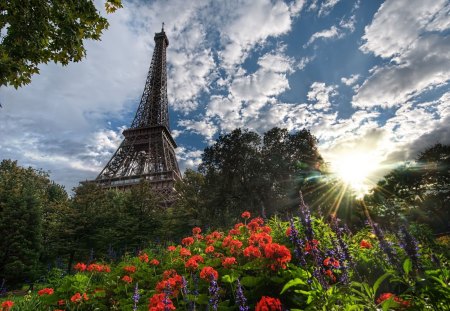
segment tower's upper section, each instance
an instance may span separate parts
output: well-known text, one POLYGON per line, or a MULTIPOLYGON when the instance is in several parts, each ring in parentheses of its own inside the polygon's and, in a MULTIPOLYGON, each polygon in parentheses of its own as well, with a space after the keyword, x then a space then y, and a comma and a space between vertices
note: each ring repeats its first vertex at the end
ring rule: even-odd
POLYGON ((154 34, 155 46, 151 64, 149 69, 143 94, 134 119, 130 128, 136 128, 154 126, 165 126, 169 130, 168 102, 167 93, 167 78, 166 55, 166 49, 169 44, 169 41, 164 31, 163 27, 161 32, 154 34))

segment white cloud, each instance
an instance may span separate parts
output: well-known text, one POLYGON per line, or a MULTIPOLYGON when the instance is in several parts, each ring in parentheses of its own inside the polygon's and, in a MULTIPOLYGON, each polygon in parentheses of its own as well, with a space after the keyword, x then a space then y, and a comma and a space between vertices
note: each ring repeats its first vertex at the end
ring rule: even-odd
POLYGON ((341 82, 348 86, 350 86, 356 83, 360 77, 360 75, 358 74, 354 74, 347 78, 343 77, 341 78, 341 82))
POLYGON ((313 57, 302 57, 298 63, 296 67, 300 70, 306 69, 305 68, 309 63, 315 59, 315 56, 311 56, 313 57))
POLYGON ((447 83, 450 78, 450 37, 435 32, 449 26, 448 19, 441 11, 449 11, 449 4, 444 1, 438 0, 431 3, 420 1, 386 1, 379 9, 370 25, 365 28, 364 43, 360 48, 365 52, 374 54, 390 60, 389 64, 372 68, 370 77, 361 85, 353 99, 353 105, 360 107, 366 107, 375 106, 390 107, 401 104, 422 93, 435 87, 447 83))
POLYGON ((203 151, 201 150, 193 149, 189 149, 185 147, 181 146, 176 149, 176 153, 180 168, 181 172, 183 172, 187 169, 195 169, 202 163, 202 159, 201 159, 203 151))
POLYGON ((331 11, 340 1, 341 0, 325 0, 321 5, 318 14, 320 16, 324 16, 328 15, 331 11))
POLYGON ((371 24, 365 28, 365 34, 362 38, 366 41, 360 48, 365 52, 371 52, 386 59, 406 51, 412 43, 418 39, 422 32, 430 22, 441 25, 440 19, 447 19, 445 16, 437 15, 443 9, 446 4, 446 0, 425 1, 419 0, 388 0, 383 4, 375 15, 371 24))
POLYGON ((374 69, 373 73, 362 85, 358 90, 358 92, 353 98, 353 104, 358 107, 366 107, 375 106, 390 107, 401 104, 431 88, 445 84, 450 78, 450 37, 443 37, 434 35, 430 35, 416 40, 407 51, 397 57, 398 64, 392 64, 382 67, 374 69))
POLYGON ((331 85, 327 87, 325 83, 318 82, 314 82, 311 86, 310 90, 307 95, 308 100, 314 102, 313 108, 317 110, 322 110, 326 111, 330 109, 331 105, 330 98, 339 94, 336 92, 337 86, 331 85))
POLYGON ((197 134, 204 136, 209 142, 217 131, 217 127, 210 121, 212 120, 207 119, 197 120, 199 121, 188 119, 183 119, 185 120, 180 120, 178 121, 178 125, 197 134))
POLYGON ((306 47, 310 45, 315 41, 319 39, 326 39, 339 38, 343 35, 342 34, 334 24, 330 29, 326 29, 322 31, 314 33, 307 42, 304 47, 306 47))

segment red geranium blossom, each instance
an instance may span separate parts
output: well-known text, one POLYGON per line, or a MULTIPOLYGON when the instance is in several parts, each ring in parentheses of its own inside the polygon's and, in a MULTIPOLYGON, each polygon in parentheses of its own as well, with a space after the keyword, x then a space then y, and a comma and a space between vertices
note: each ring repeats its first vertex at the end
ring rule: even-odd
POLYGON ((222 266, 228 269, 234 264, 237 264, 236 258, 234 257, 227 257, 222 260, 222 266))
POLYGON ((249 219, 251 216, 250 212, 246 211, 244 211, 241 215, 241 217, 245 219, 249 219))
POLYGON ((10 300, 6 300, 8 301, 4 301, 1 305, 2 309, 2 311, 8 311, 13 307, 14 303, 14 302, 10 300))
POLYGON ((281 311, 282 309, 281 301, 279 299, 266 296, 262 296, 261 300, 256 304, 255 311, 281 311))
POLYGON ((176 250, 176 246, 171 246, 173 245, 169 246, 168 246, 167 250, 171 252, 175 251, 176 250))
POLYGON ((125 272, 132 273, 136 272, 136 267, 134 266, 125 266, 123 269, 125 272))
POLYGON ((310 242, 311 241, 306 241, 305 248, 305 252, 309 253, 313 250, 317 250, 317 246, 319 243, 319 241, 315 239, 314 239, 310 242))
POLYGON ((202 229, 198 227, 194 227, 192 230, 193 234, 196 235, 200 234, 202 230, 200 230, 202 229))
POLYGON ((205 253, 210 253, 214 252, 214 246, 210 245, 211 246, 207 246, 205 249, 205 253))
POLYGON ((192 245, 194 242, 194 238, 192 237, 187 237, 182 239, 182 244, 186 246, 192 245))
POLYGON ((360 246, 360 247, 366 249, 370 249, 372 248, 372 244, 368 241, 363 239, 362 241, 361 239, 360 246))
POLYGON ((89 264, 91 265, 87 266, 86 270, 92 272, 92 271, 101 272, 109 272, 111 271, 109 266, 105 265, 97 264, 89 264))
POLYGON ((176 309, 173 304, 173 303, 168 296, 167 298, 165 293, 160 293, 152 296, 149 300, 150 304, 149 305, 149 311, 159 311, 176 310, 176 309))
POLYGON ((275 243, 271 243, 264 246, 264 251, 266 259, 267 258, 273 259, 277 262, 275 263, 270 265, 271 269, 274 270, 278 267, 280 267, 284 269, 286 268, 286 264, 291 260, 291 254, 289 250, 286 246, 275 243))
POLYGON ((395 294, 391 293, 382 293, 376 301, 377 304, 381 304, 384 301, 392 298, 394 302, 395 302, 405 307, 408 307, 410 304, 410 302, 402 299, 402 298, 396 296, 395 294))
POLYGON ((251 245, 247 247, 243 250, 243 253, 245 257, 249 257, 260 258, 262 255, 261 251, 258 247, 251 245))
POLYGON ((126 275, 122 277, 121 280, 129 284, 132 283, 132 277, 131 277, 127 275, 126 275))
POLYGON ((60 307, 61 306, 65 305, 65 300, 61 299, 60 300, 59 299, 57 303, 60 307))
POLYGON ((216 281, 218 278, 218 273, 216 270, 209 266, 207 266, 203 268, 200 273, 200 278, 204 279, 205 280, 210 281, 212 276, 216 281))
POLYGON ((148 263, 149 261, 149 257, 147 253, 141 253, 138 258, 140 258, 138 259, 142 262, 148 263))
POLYGON ((264 232, 259 232, 261 233, 254 233, 250 236, 249 240, 249 244, 261 246, 272 243, 272 237, 268 234, 264 232))
POLYGON ((323 264, 324 266, 338 268, 340 267, 340 265, 339 261, 331 257, 326 257, 328 258, 324 259, 323 264))
POLYGON ((45 295, 52 295, 54 293, 54 289, 52 288, 45 288, 43 289, 38 291, 38 295, 40 296, 45 295))
POLYGON ((161 263, 156 259, 152 259, 149 263, 149 264, 155 266, 157 266, 161 263))
POLYGON ((288 227, 286 230, 285 234, 287 237, 291 235, 292 230, 291 227, 288 227))
POLYGON ((89 299, 86 293, 82 293, 84 294, 82 296, 78 291, 77 293, 73 295, 70 299, 72 302, 77 303, 81 302, 83 298, 85 301, 89 300, 89 299))
POLYGON ((172 270, 168 270, 164 271, 163 276, 163 281, 160 282, 156 284, 156 291, 160 293, 162 293, 169 287, 170 287, 171 293, 171 297, 175 297, 178 296, 178 293, 182 285, 182 278, 181 276, 177 274, 175 270, 171 269, 172 270))
POLYGON ((186 262, 185 267, 192 270, 196 270, 197 269, 199 265, 198 263, 201 262, 203 263, 204 261, 203 257, 202 257, 199 255, 194 255, 186 262))
POLYGON ((334 284, 335 281, 336 283, 336 278, 332 271, 330 270, 325 270, 324 274, 330 278, 334 284))
POLYGON ((82 263, 77 263, 74 267, 75 270, 80 271, 85 271, 87 267, 86 264, 82 263))
POLYGON ((181 248, 180 251, 180 255, 183 256, 191 256, 191 252, 187 249, 185 248, 181 248))

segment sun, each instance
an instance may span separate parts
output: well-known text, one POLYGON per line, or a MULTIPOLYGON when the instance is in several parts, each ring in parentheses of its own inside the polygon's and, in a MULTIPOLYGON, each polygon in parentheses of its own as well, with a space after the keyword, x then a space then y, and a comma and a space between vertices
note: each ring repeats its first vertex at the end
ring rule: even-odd
POLYGON ((350 153, 342 154, 332 160, 331 165, 332 171, 347 185, 355 192, 358 197, 362 197, 370 188, 373 184, 370 179, 371 175, 377 168, 379 164, 374 157, 369 152, 355 151, 350 153))

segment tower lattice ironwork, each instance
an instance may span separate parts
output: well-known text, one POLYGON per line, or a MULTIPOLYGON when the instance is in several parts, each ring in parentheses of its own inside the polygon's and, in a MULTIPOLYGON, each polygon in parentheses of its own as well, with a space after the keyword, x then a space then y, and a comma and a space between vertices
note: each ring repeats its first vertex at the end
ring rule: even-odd
POLYGON ((163 27, 161 32, 155 34, 155 47, 143 94, 135 116, 129 129, 123 130, 124 139, 112 157, 94 181, 104 187, 123 188, 131 187, 144 179, 150 182, 152 189, 163 196, 167 202, 174 199, 174 185, 177 180, 182 180, 174 150, 177 146, 169 130, 169 122, 167 88, 166 50, 169 43, 163 27))

